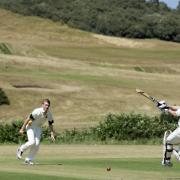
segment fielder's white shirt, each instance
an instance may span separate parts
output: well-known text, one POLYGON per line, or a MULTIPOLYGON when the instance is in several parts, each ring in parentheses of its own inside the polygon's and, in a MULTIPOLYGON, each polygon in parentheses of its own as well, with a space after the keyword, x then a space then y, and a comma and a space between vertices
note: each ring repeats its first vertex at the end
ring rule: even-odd
POLYGON ((52 121, 53 119, 52 113, 49 111, 45 114, 43 108, 41 107, 39 108, 34 109, 32 113, 31 114, 33 118, 32 122, 32 126, 40 127, 47 121, 52 121))

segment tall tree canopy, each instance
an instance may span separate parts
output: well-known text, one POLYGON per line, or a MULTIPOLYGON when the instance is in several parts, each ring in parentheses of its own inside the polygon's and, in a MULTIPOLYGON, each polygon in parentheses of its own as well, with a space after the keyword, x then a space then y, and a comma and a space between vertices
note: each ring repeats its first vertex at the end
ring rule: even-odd
POLYGON ((79 28, 84 30, 102 34, 109 35, 124 37, 141 38, 157 38, 165 40, 172 41, 180 42, 180 2, 176 9, 171 9, 164 3, 157 0, 52 0, 0 0, 0 7, 5 8, 24 15, 33 15, 51 19, 55 21, 60 21, 67 24, 72 27, 79 28))

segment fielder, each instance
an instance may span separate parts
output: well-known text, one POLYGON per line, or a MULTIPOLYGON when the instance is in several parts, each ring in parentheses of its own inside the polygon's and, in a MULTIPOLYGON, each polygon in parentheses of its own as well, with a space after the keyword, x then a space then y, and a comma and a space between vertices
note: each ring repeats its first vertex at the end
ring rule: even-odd
POLYGON ((43 124, 47 121, 48 121, 49 126, 51 133, 51 138, 54 143, 55 139, 55 132, 53 126, 54 122, 52 114, 49 110, 50 104, 50 100, 48 99, 44 99, 42 103, 42 107, 34 109, 32 112, 24 122, 19 132, 21 134, 23 134, 26 129, 28 140, 25 144, 23 144, 18 148, 17 153, 17 158, 21 160, 23 152, 30 148, 29 154, 25 159, 25 164, 33 165, 34 164, 33 161, 36 154, 39 148, 41 135, 42 130, 41 128, 43 124))
MULTIPOLYGON (((163 140, 163 156, 162 165, 165 166, 171 166, 173 165, 171 161, 171 155, 173 154, 175 155, 177 160, 180 161, 180 146, 178 150, 176 150, 172 147, 175 145, 180 145, 180 118, 179 118, 178 122, 178 126, 173 132, 169 130, 165 132, 163 140)), ((164 101, 160 101, 158 105, 157 105, 160 110, 170 114, 175 117, 180 117, 180 111, 180 107, 176 106, 168 106, 164 101)))

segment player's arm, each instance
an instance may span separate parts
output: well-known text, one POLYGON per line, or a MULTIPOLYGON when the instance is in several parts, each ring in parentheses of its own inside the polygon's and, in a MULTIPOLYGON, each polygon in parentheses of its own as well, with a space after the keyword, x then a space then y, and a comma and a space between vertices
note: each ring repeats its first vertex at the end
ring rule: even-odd
POLYGON ((176 116, 176 111, 169 109, 168 112, 169 113, 173 116, 176 117, 177 115, 176 116))
POLYGON ((179 110, 179 106, 169 106, 169 109, 173 111, 177 111, 178 108, 179 110))
POLYGON ((52 120, 48 121, 48 122, 50 130, 50 133, 51 139, 54 143, 55 142, 56 132, 55 134, 54 126, 54 122, 55 121, 52 120))
POLYGON ((168 111, 171 115, 175 117, 180 116, 180 107, 178 106, 170 106, 168 110, 168 111))
POLYGON ((28 118, 24 121, 24 122, 19 132, 21 134, 23 134, 26 127, 26 126, 31 124, 32 122, 32 120, 28 118))
POLYGON ((27 125, 31 125, 33 120, 34 120, 34 118, 31 113, 30 115, 24 122, 20 130, 19 131, 20 134, 23 134, 27 125))

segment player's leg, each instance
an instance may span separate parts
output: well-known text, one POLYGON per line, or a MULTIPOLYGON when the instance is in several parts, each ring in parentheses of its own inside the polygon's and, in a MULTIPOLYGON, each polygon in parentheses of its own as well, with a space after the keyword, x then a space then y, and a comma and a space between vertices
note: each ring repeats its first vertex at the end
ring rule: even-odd
POLYGON ((172 166, 171 160, 171 156, 173 151, 173 144, 171 144, 171 141, 167 141, 168 137, 173 133, 169 130, 164 133, 163 144, 163 156, 162 165, 167 166, 172 166))
POLYGON ((178 127, 168 138, 167 140, 172 142, 174 144, 179 146, 177 148, 173 148, 173 153, 178 161, 180 161, 180 127, 178 127))
POLYGON ((178 148, 174 149, 176 148, 173 148, 173 153, 177 160, 180 161, 180 155, 179 146, 178 148))
POLYGON ((178 155, 179 153, 173 148, 173 144, 174 145, 180 144, 180 127, 177 128, 177 129, 172 132, 170 131, 165 132, 164 137, 164 149, 163 153, 164 157, 164 161, 162 161, 163 166, 164 165, 168 165, 168 163, 172 164, 170 160, 171 160, 171 157, 172 153, 177 157, 175 158, 179 159, 179 155, 178 155))
POLYGON ((28 141, 24 144, 19 147, 17 151, 17 158, 20 159, 22 158, 22 155, 25 150, 27 150, 27 149, 35 144, 35 137, 34 130, 32 128, 28 128, 30 129, 27 129, 27 133, 28 141))
POLYGON ((40 143, 41 135, 41 128, 35 128, 35 144, 32 146, 31 146, 29 154, 25 161, 26 162, 28 163, 30 161, 32 163, 36 154, 38 151, 40 143))

